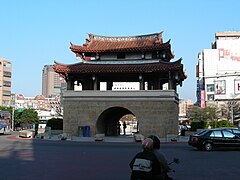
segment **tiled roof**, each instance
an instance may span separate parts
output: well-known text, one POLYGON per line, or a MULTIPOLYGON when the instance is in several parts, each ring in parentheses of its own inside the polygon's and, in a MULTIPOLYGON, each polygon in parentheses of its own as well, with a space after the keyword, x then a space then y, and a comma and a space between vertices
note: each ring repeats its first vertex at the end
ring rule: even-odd
POLYGON ((67 73, 76 73, 80 74, 101 73, 146 73, 155 72, 176 71, 182 71, 183 67, 181 63, 181 58, 180 60, 173 62, 164 62, 154 63, 134 64, 98 64, 78 63, 70 65, 58 64, 60 63, 55 62, 54 68, 55 72, 64 74, 67 73))
POLYGON ((169 49, 170 47, 170 41, 163 43, 162 36, 162 31, 161 33, 149 34, 148 35, 134 36, 117 37, 109 36, 101 36, 90 34, 89 35, 89 39, 86 39, 86 43, 82 46, 71 44, 70 48, 73 52, 77 53, 92 52, 100 52, 98 53, 107 52, 127 52, 146 51, 150 50, 169 49))

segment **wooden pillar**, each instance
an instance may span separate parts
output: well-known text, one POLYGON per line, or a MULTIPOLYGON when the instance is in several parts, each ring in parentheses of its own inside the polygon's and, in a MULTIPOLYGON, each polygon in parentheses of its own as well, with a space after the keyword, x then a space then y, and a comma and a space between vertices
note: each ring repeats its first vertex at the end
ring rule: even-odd
POLYGON ((68 78, 67 85, 67 90, 74 90, 74 83, 72 79, 68 78))
POLYGON ((153 83, 154 82, 150 81, 148 83, 148 90, 153 90, 153 83))
POLYGON ((169 90, 173 89, 173 81, 171 72, 169 70, 169 75, 168 79, 169 77, 168 84, 168 88, 169 90))
POLYGON ((160 78, 158 78, 158 90, 162 90, 162 83, 160 78))
POLYGON ((139 76, 140 88, 140 90, 144 90, 144 79, 141 73, 139 76))
POLYGON ((93 90, 97 90, 97 79, 96 79, 94 80, 93 81, 93 90))
POLYGON ((107 90, 112 90, 112 88, 113 82, 109 81, 107 83, 107 90))
POLYGON ((92 85, 93 90, 97 90, 98 85, 97 82, 98 84, 98 79, 95 75, 94 73, 92 76, 93 87, 92 85))
POLYGON ((172 90, 173 88, 176 92, 177 87, 175 81, 173 81, 172 84, 172 90))

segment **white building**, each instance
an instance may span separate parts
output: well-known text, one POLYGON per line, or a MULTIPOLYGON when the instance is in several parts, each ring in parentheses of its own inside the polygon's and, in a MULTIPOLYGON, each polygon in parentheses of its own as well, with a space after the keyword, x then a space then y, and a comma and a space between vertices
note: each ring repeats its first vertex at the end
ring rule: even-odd
POLYGON ((212 49, 205 49, 199 53, 198 58, 198 64, 196 69, 197 81, 197 101, 200 106, 205 108, 205 103, 211 102, 235 100, 240 99, 240 32, 217 32, 215 35, 215 41, 212 45, 212 49))

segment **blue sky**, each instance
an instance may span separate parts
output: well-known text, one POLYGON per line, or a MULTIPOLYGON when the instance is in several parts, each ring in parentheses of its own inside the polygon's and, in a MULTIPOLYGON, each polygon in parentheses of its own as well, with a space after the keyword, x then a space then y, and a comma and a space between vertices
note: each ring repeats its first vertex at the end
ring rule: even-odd
POLYGON ((172 50, 175 54, 175 60, 183 58, 182 62, 189 78, 183 82, 183 86, 178 88, 179 97, 182 99, 191 99, 196 100, 196 86, 195 67, 197 63, 197 53, 206 48, 210 48, 216 32, 223 31, 240 31, 240 25, 239 21, 240 13, 239 9, 240 5, 240 0, 165 0, 88 0, 4 0, 0 0, 0 57, 3 57, 11 61, 13 65, 12 82, 12 92, 17 94, 22 93, 26 96, 35 96, 41 94, 42 79, 42 72, 43 66, 53 64, 55 60, 62 63, 68 64, 78 62, 75 57, 74 53, 69 50, 70 42, 77 44, 82 45, 88 36, 87 33, 110 36, 120 36, 137 35, 160 32, 163 31, 163 40, 167 41, 171 39, 172 50))

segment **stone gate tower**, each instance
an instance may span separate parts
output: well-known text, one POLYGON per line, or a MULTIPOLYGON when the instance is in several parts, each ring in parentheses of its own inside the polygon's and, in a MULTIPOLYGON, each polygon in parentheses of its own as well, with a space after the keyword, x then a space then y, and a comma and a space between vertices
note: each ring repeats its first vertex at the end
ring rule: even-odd
POLYGON ((90 34, 88 39, 86 39, 86 43, 81 46, 77 45, 71 43, 70 49, 79 58, 81 62, 67 65, 55 62, 54 67, 55 72, 59 73, 67 81, 67 90, 63 92, 64 124, 64 132, 69 132, 75 135, 79 135, 79 127, 88 127, 90 137, 100 132, 110 136, 117 135, 117 124, 121 117, 127 114, 131 114, 136 117, 138 124, 140 133, 146 136, 152 134, 158 135, 165 138, 167 134, 177 134, 178 130, 178 102, 177 85, 181 85, 186 77, 183 70, 183 66, 180 59, 174 62, 170 62, 174 57, 171 51, 170 41, 163 42, 162 33, 134 36, 116 37, 108 36, 102 36, 90 34), (113 89, 115 83, 122 83, 125 82, 131 82, 137 84, 138 88, 127 87, 123 90, 113 89), (80 87, 77 92, 76 87, 80 87))

